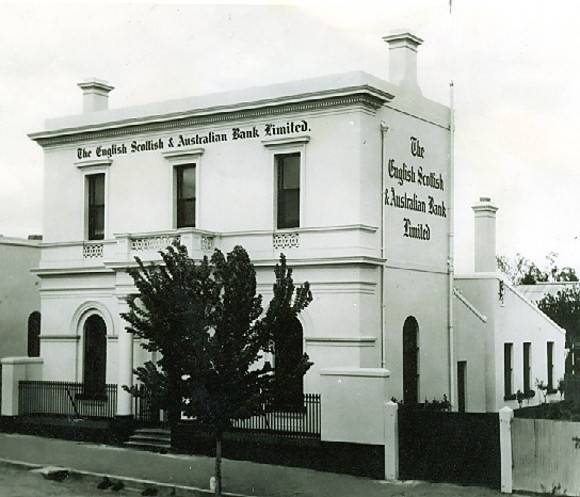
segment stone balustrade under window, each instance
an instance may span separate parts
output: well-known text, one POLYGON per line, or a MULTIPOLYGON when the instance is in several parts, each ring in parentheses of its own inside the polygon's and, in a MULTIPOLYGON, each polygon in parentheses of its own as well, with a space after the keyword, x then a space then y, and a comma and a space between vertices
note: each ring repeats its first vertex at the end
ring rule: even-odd
POLYGON ((115 234, 114 238, 100 241, 48 242, 42 244, 42 253, 39 271, 51 271, 64 272, 96 268, 100 270, 115 269, 133 265, 136 257, 146 262, 160 260, 159 252, 176 241, 183 244, 192 258, 197 259, 210 255, 216 247, 226 254, 237 245, 241 245, 248 251, 254 262, 268 264, 276 261, 282 252, 291 260, 303 260, 348 259, 359 260, 363 258, 376 261, 380 256, 380 232, 374 227, 363 225, 349 225, 319 228, 299 228, 273 231, 268 230, 239 231, 218 233, 194 228, 190 228, 153 232, 115 234))

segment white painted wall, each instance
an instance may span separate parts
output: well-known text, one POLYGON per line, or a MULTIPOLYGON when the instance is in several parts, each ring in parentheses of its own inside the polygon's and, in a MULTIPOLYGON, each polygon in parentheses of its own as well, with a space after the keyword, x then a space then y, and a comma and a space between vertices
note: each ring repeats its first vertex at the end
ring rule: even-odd
POLYGON ((38 243, 25 240, 6 238, 0 236, 0 358, 12 356, 26 356, 28 340, 28 318, 33 311, 40 311, 39 280, 35 275, 31 273, 31 269, 36 268, 40 257, 40 248, 38 243))
POLYGON ((385 445, 385 404, 388 399, 389 391, 389 371, 377 368, 334 368, 321 370, 321 414, 322 418, 321 431, 321 440, 326 441, 359 443, 364 444, 385 445))
MULTIPOLYGON (((94 152, 97 146, 129 145, 133 140, 142 141, 163 139, 166 144, 171 136, 205 134, 210 132, 231 134, 232 128, 250 129, 255 125, 260 131, 268 122, 282 125, 289 121, 307 120, 311 140, 304 147, 291 145, 279 149, 265 147, 261 137, 207 144, 199 160, 198 205, 198 228, 216 231, 274 229, 274 193, 275 171, 273 154, 281 150, 303 150, 304 156, 301 173, 303 177, 301 223, 302 227, 377 223, 376 204, 374 217, 367 212, 361 216, 362 196, 369 193, 362 191, 360 176, 366 165, 361 168, 361 147, 365 139, 362 121, 369 118, 359 111, 344 110, 321 114, 282 115, 272 119, 233 122, 227 125, 182 129, 163 134, 136 135, 118 140, 96 141, 45 150, 45 242, 82 240, 84 236, 84 174, 104 170, 107 175, 107 194, 106 237, 111 238, 114 233, 159 231, 173 229, 173 172, 171 163, 161 155, 169 150, 146 151, 113 156, 111 165, 103 169, 77 168, 77 148, 81 146, 94 152)), ((378 162, 373 165, 376 172, 378 162)))
POLYGON ((487 412, 487 397, 486 386, 488 382, 486 377, 488 369, 487 361, 492 358, 485 352, 493 345, 488 345, 488 341, 492 341, 492 334, 488 332, 488 323, 483 321, 466 303, 456 296, 454 300, 454 333, 455 339, 454 356, 455 361, 454 369, 455 385, 458 385, 457 366, 458 361, 466 361, 466 412, 487 412))
MULTIPOLYGON (((534 405, 543 402, 543 397, 536 387, 536 379, 547 385, 547 341, 554 341, 554 362, 553 377, 554 389, 558 384, 558 380, 564 376, 565 346, 565 331, 556 325, 532 304, 527 301, 514 289, 506 283, 504 294, 504 304, 498 301, 496 305, 497 327, 495 331, 496 337, 495 353, 498 359, 496 363, 496 405, 498 409, 505 405, 514 408, 518 406, 517 401, 504 402, 503 397, 503 343, 508 342, 513 342, 513 391, 523 390, 523 342, 531 342, 531 388, 537 391, 534 398, 524 401, 524 405, 534 405)), ((553 400, 560 399, 557 393, 547 397, 553 400)))
POLYGON ((41 358, 37 357, 7 357, 0 360, 2 367, 2 374, 1 381, 2 395, 1 416, 14 416, 18 414, 19 398, 19 381, 37 381, 42 379, 42 370, 43 362, 41 358))
MULTIPOLYGON (((468 410, 473 411, 481 410, 483 405, 490 412, 498 411, 505 406, 515 409, 519 407, 516 400, 504 401, 504 342, 513 343, 513 393, 523 389, 523 343, 528 342, 532 343, 530 385, 536 392, 535 397, 524 401, 522 406, 535 405, 543 401, 543 397, 536 387, 536 378, 547 384, 547 341, 554 342, 554 364, 553 377, 554 387, 557 387, 558 379, 563 377, 565 352, 564 344, 565 336, 564 331, 520 295, 506 282, 503 287, 503 302, 499 300, 500 278, 492 274, 482 274, 456 278, 455 285, 459 290, 488 321, 484 324, 457 303, 455 311, 455 338, 456 360, 468 360, 468 378, 485 378, 485 397, 480 387, 469 383, 469 395, 475 399, 468 404, 468 410)), ((555 400, 559 398, 559 394, 552 394, 547 400, 555 400)))
MULTIPOLYGON (((258 267, 259 290, 268 302, 273 277, 272 268, 279 254, 272 250, 271 235, 274 228, 274 152, 300 150, 303 154, 302 170, 300 247, 286 250, 297 283, 310 280, 315 300, 302 316, 306 350, 314 363, 305 380, 305 391, 317 392, 321 389, 320 370, 333 367, 376 368, 383 364, 393 371, 392 394, 402 398, 402 329, 405 318, 414 315, 420 324, 420 398, 449 397, 447 296, 448 218, 383 205, 385 187, 426 199, 429 194, 449 206, 449 138, 447 109, 424 98, 399 94, 392 103, 375 112, 360 105, 290 114, 161 132, 45 147, 45 249, 40 267, 63 273, 43 276, 43 310, 48 316, 42 334, 70 336, 43 340, 43 348, 50 352, 45 370, 50 379, 80 379, 82 340, 76 338, 75 311, 89 300, 97 301, 112 314, 113 336, 124 326, 116 312, 116 297, 132 289, 122 272, 103 271, 108 263, 127 264, 133 256, 115 244, 115 234, 165 231, 173 229, 172 166, 159 150, 112 156, 110 165, 78 166, 77 149, 92 150, 94 160, 96 148, 162 139, 166 143, 180 134, 231 133, 232 127, 262 129, 266 123, 308 122, 308 142, 271 147, 261 142, 263 137, 206 144, 198 158, 198 228, 218 232, 214 244, 226 252, 239 242, 246 247, 258 267), (84 174, 103 171, 107 174, 105 259, 82 260, 82 242, 84 235, 84 174), (442 174, 446 188, 442 191, 412 183, 397 185, 386 169, 389 158, 433 174, 442 174), (403 237, 403 217, 431 226, 430 241, 403 237), (411 137, 417 137, 425 151, 423 159, 411 155, 411 137), (384 276, 384 314, 381 309, 382 256, 388 261, 384 276), (388 126, 381 165, 381 122, 388 126), (77 276, 66 271, 74 266, 83 269, 77 276)), ((116 340, 109 340, 107 381, 115 381, 117 367, 116 340)), ((135 347, 135 366, 148 358, 135 347)), ((397 88, 386 85, 387 90, 397 93, 397 88)), ((91 120, 89 115, 72 121, 91 120)))

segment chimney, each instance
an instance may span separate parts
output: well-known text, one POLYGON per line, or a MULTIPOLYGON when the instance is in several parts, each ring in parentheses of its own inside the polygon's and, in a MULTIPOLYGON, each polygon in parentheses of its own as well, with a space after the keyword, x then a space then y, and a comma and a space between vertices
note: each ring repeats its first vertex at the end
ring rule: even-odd
POLYGON ((389 46, 389 80, 393 83, 405 88, 421 94, 417 79, 417 48, 423 43, 422 39, 407 31, 403 31, 383 37, 383 39, 389 46))
POLYGON ((474 268, 475 272, 497 272, 496 251, 496 214, 498 207, 494 205, 489 197, 480 197, 479 202, 472 207, 474 214, 474 268))
POLYGON ((108 106, 108 93, 115 88, 105 81, 96 78, 92 78, 79 83, 78 84, 83 93, 83 113, 88 113, 96 111, 107 110, 108 106))

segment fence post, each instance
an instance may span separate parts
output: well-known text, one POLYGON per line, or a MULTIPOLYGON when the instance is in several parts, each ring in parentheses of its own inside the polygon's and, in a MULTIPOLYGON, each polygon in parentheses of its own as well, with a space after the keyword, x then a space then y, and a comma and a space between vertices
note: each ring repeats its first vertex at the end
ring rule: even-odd
POLYGON ((397 480, 399 476, 399 442, 398 435, 398 404, 392 401, 385 402, 385 439, 384 443, 385 457, 385 480, 397 480))
POLYGON ((513 469, 512 446, 512 421, 514 416, 512 408, 505 407, 499 410, 500 439, 501 475, 501 493, 512 493, 513 489, 513 469))

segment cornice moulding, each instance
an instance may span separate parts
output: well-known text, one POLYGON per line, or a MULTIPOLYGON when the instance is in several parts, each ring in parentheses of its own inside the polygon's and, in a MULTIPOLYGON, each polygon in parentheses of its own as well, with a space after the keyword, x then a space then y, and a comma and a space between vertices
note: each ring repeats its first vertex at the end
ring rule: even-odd
POLYGON ((169 114, 161 114, 137 118, 131 118, 115 121, 36 132, 27 135, 42 146, 49 146, 67 144, 98 139, 122 137, 134 134, 159 132, 176 129, 270 116, 329 108, 359 105, 369 108, 375 111, 394 98, 393 95, 367 85, 346 88, 265 100, 228 106, 219 106, 169 114))

